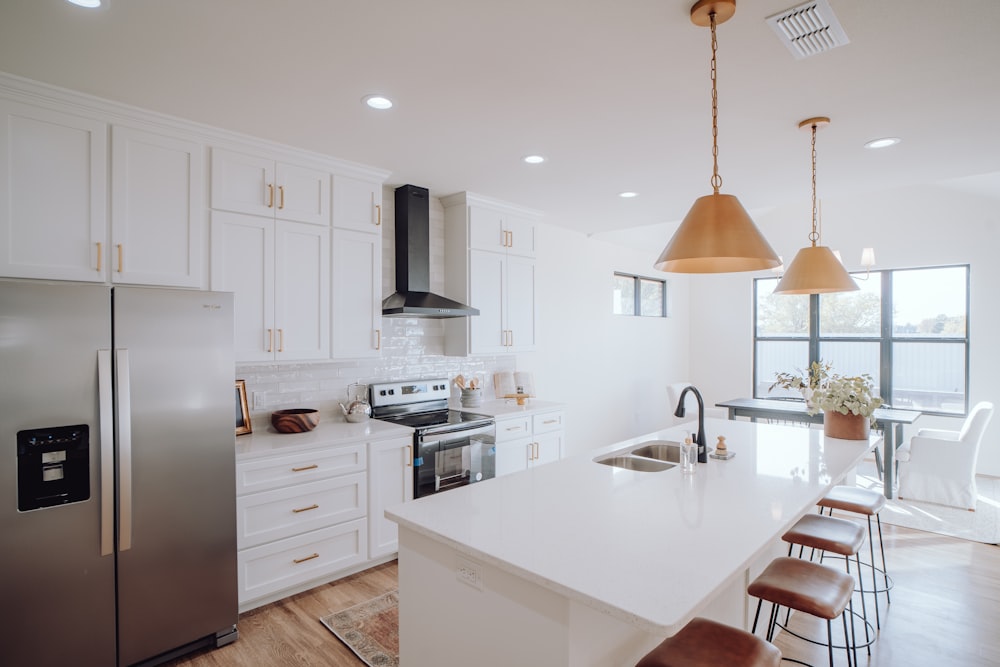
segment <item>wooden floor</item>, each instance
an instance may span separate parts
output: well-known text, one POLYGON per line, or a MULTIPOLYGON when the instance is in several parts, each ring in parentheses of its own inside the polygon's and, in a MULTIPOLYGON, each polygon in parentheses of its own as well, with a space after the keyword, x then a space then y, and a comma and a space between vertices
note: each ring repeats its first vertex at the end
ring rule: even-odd
MULTIPOLYGON (((881 597, 882 630, 869 659, 863 650, 859 654, 861 666, 876 667, 983 667, 1000 665, 1000 547, 965 541, 924 532, 883 525, 889 568, 895 582, 889 607, 881 597)), ((169 663, 173 667, 305 667, 333 665, 356 666, 364 665, 317 620, 330 611, 346 608, 396 588, 396 564, 392 562, 244 614, 239 619, 240 640, 229 646, 206 651, 169 663)), ((777 643, 785 655, 819 666, 828 664, 826 649, 811 647, 796 639, 779 637, 777 643)), ((793 627, 809 629, 803 619, 793 619, 793 627)), ((846 665, 846 658, 841 650, 836 665, 846 665)), ((817 636, 825 636, 825 625, 816 627, 817 636)))

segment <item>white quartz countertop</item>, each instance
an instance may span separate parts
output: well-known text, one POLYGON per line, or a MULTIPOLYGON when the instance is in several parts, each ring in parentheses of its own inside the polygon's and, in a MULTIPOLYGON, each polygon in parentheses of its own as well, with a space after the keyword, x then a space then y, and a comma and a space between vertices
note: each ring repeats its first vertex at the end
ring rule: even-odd
POLYGON ((324 415, 315 429, 305 433, 288 434, 277 432, 269 425, 263 430, 236 437, 236 457, 238 461, 293 452, 302 449, 337 446, 396 437, 412 437, 413 430, 408 427, 372 419, 365 422, 351 423, 335 417, 328 418, 324 415))
POLYGON ((463 407, 458 399, 452 399, 449 403, 449 407, 467 412, 489 415, 498 418, 521 415, 529 415, 561 409, 565 408, 565 404, 551 401, 541 401, 534 399, 527 399, 524 406, 518 406, 515 399, 499 399, 484 401, 480 406, 472 407, 463 407))
POLYGON ((868 442, 829 439, 818 429, 706 419, 706 433, 710 449, 718 435, 725 435, 734 459, 698 464, 695 475, 683 475, 679 466, 659 473, 631 471, 595 463, 593 457, 653 439, 678 440, 695 428, 690 422, 585 454, 389 508, 385 515, 400 525, 648 631, 668 636, 678 630, 734 575, 745 568, 862 459, 880 439, 876 434, 868 442))

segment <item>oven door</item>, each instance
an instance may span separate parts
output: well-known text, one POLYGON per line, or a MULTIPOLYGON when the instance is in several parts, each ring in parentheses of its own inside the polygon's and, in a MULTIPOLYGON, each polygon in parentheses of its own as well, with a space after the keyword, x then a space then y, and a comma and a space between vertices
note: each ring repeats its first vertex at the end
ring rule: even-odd
POLYGON ((479 427, 426 434, 417 433, 416 440, 417 455, 414 460, 414 497, 417 498, 495 477, 495 425, 490 423, 479 427))

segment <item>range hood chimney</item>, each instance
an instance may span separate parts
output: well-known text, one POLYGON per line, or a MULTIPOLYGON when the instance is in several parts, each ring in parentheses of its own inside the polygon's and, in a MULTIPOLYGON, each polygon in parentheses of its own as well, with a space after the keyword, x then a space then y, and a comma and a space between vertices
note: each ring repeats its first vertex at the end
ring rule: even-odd
POLYGON ((388 317, 420 317, 437 319, 479 315, 479 310, 439 295, 430 292, 430 263, 429 192, 426 188, 405 184, 395 190, 395 260, 396 292, 382 301, 382 315, 388 317))

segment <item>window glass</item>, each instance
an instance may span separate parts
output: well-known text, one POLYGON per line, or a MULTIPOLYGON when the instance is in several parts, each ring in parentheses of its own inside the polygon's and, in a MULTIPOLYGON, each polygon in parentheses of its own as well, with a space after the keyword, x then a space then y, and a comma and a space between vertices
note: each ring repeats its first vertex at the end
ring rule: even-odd
POLYGON ((894 407, 938 412, 963 414, 965 409, 965 345, 961 343, 927 342, 899 342, 893 346, 893 383, 891 403, 894 407))
POLYGON ((756 348, 757 380, 755 395, 757 396, 801 398, 801 393, 777 387, 769 393, 769 388, 774 381, 777 372, 794 372, 798 369, 804 371, 809 365, 809 346, 807 341, 757 341, 756 348))
POLYGON ((635 282, 634 277, 617 274, 614 275, 613 301, 613 314, 631 315, 635 315, 635 282))
POLYGON ((774 295, 773 292, 778 283, 778 279, 760 279, 756 281, 757 287, 756 319, 757 335, 771 337, 798 337, 807 338, 809 334, 809 295, 774 295))
POLYGON ((641 315, 646 316, 661 317, 665 316, 664 307, 664 294, 665 282, 658 280, 647 279, 639 278, 641 297, 640 301, 641 315))
POLYGON ((850 336, 881 336, 881 274, 871 273, 867 280, 855 280, 861 289, 857 291, 825 294, 820 295, 820 336, 827 337, 850 336))
POLYGON ((945 267, 932 269, 903 270, 894 272, 892 296, 893 310, 892 327, 894 336, 916 338, 961 338, 966 336, 967 280, 967 267, 945 267))
POLYGON ((880 344, 878 340, 870 342, 864 341, 820 341, 820 357, 824 362, 829 363, 838 374, 846 376, 859 376, 868 373, 873 379, 877 394, 880 381, 880 344))

